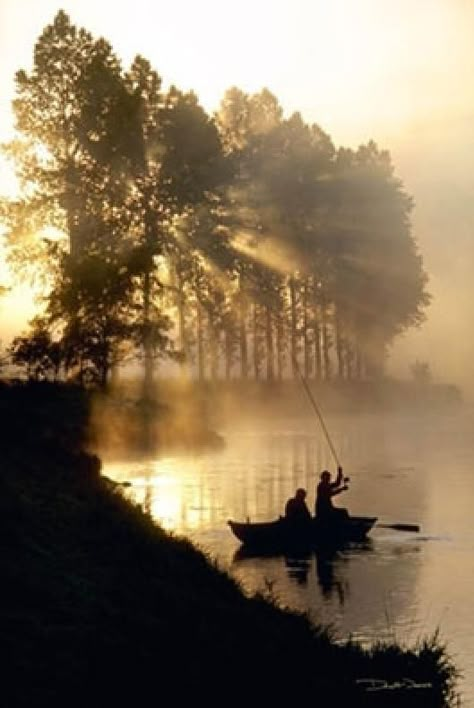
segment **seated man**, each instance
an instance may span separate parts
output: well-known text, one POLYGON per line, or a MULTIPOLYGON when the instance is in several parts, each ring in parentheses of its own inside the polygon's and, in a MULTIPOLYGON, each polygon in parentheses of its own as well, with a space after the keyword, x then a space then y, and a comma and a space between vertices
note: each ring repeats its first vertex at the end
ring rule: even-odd
POLYGON ((295 496, 288 500, 285 507, 285 517, 286 519, 296 523, 305 523, 311 520, 311 514, 306 504, 305 499, 307 494, 305 489, 299 487, 296 491, 295 496))
POLYGON ((335 496, 348 489, 346 482, 347 480, 343 479, 343 474, 342 467, 338 467, 338 474, 335 482, 331 482, 331 474, 326 470, 321 473, 321 480, 317 487, 316 494, 315 514, 317 519, 325 521, 332 520, 341 520, 348 517, 348 512, 344 509, 338 509, 333 506, 331 497, 335 496))

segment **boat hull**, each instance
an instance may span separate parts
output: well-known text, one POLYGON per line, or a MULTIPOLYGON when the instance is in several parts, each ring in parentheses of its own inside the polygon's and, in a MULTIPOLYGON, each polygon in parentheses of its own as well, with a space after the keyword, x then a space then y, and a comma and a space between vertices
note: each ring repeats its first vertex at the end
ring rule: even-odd
POLYGON ((311 549, 323 546, 339 545, 353 541, 361 541, 365 539, 378 519, 374 517, 349 517, 329 523, 313 519, 308 523, 296 525, 280 516, 280 519, 270 522, 245 523, 241 522, 228 521, 229 527, 238 540, 246 547, 265 550, 305 548, 311 549))

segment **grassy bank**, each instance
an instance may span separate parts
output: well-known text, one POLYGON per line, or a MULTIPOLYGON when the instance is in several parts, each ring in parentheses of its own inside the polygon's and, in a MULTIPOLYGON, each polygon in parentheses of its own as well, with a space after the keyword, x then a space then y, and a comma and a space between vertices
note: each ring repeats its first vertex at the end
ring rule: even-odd
POLYGON ((3 429, 0 493, 3 593, 1 608, 2 642, 4 646, 0 706, 141 706, 158 703, 172 695, 171 706, 197 699, 208 704, 244 701, 249 704, 304 700, 320 706, 399 706, 447 706, 454 671, 442 648, 434 640, 408 651, 394 645, 365 652, 356 645, 334 645, 327 632, 311 625, 305 618, 280 609, 263 597, 246 598, 234 582, 185 541, 168 535, 137 507, 126 501, 119 488, 100 476, 97 459, 83 451, 87 443, 88 399, 77 389, 40 387, 3 387, 0 391, 0 413, 3 429), (379 683, 360 683, 360 679, 378 679, 379 683))

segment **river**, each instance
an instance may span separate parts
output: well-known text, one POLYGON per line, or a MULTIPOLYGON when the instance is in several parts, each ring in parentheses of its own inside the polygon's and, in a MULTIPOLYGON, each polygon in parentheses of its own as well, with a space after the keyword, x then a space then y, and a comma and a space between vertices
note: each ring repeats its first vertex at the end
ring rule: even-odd
POLYGON ((300 419, 244 422, 222 431, 227 443, 223 450, 136 460, 105 460, 103 472, 111 478, 132 483, 129 493, 165 528, 190 538, 240 581, 246 590, 269 592, 282 604, 308 612, 315 622, 330 625, 337 639, 352 637, 367 645, 378 640, 392 640, 411 645, 438 630, 463 677, 459 683, 464 705, 474 705, 474 638, 472 628, 474 606, 474 412, 468 408, 442 415, 428 412, 406 415, 329 417, 327 421, 334 444, 350 482, 350 489, 336 500, 356 515, 378 516, 380 522, 420 523, 420 534, 375 528, 365 544, 356 544, 331 556, 248 558, 239 553, 239 543, 229 531, 226 520, 270 520, 282 513, 286 499, 300 486, 308 489, 308 502, 312 509, 315 489, 322 468, 335 469, 328 446, 314 419, 300 419))

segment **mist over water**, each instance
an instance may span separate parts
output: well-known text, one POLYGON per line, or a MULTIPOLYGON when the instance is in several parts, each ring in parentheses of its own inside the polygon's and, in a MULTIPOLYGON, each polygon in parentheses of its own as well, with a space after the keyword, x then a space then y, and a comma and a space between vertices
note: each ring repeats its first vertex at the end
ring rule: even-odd
POLYGON ((474 2, 383 2, 275 3, 269 13, 262 2, 233 14, 234 38, 246 36, 246 53, 235 51, 224 16, 205 0, 193 10, 178 3, 152 11, 148 3, 125 4, 114 16, 88 0, 59 12, 50 0, 31 4, 27 25, 16 1, 4 0, 9 29, 4 45, 1 143, 17 135, 7 150, 24 185, 6 171, 0 154, 0 309, 0 355, 4 376, 80 382, 85 388, 95 387, 89 442, 103 458, 105 476, 132 484, 123 491, 169 531, 188 537, 239 580, 246 592, 260 591, 332 628, 339 640, 414 642, 439 630, 461 673, 464 704, 474 703, 474 641, 470 627, 474 611, 474 438, 474 410, 459 400, 474 402, 472 315, 474 242, 472 28, 474 2), (378 516, 381 522, 422 525, 420 535, 375 527, 368 540, 329 555, 248 557, 230 532, 227 520, 275 520, 298 487, 306 487, 312 512, 320 471, 336 467, 319 425, 300 386, 301 371, 320 402, 351 489, 336 500, 354 515, 378 516), (9 350, 10 341, 42 310, 45 315, 9 350), (35 286, 20 284, 33 266, 35 286), (12 114, 13 73, 20 68, 15 97, 12 114))
POLYGON ((420 535, 374 528, 367 543, 353 545, 329 557, 314 554, 306 558, 245 557, 227 526, 227 520, 271 520, 283 512, 285 501, 299 485, 308 488, 308 506, 313 507, 315 487, 320 472, 324 467, 334 470, 328 447, 313 419, 301 418, 241 422, 224 431, 227 446, 219 452, 149 458, 133 462, 111 461, 104 464, 104 473, 113 478, 132 482, 131 495, 163 526, 194 541, 239 579, 248 591, 270 591, 283 604, 308 612, 315 621, 331 625, 340 640, 351 636, 366 644, 383 639, 412 643, 439 630, 464 677, 461 686, 466 706, 474 697, 474 643, 470 625, 474 610, 474 588, 472 502, 474 491, 474 441, 471 435, 474 411, 465 409, 445 414, 398 414, 330 417, 329 424, 338 454, 351 481, 349 492, 337 498, 338 505, 347 507, 355 515, 376 515, 381 522, 420 523, 420 535))

